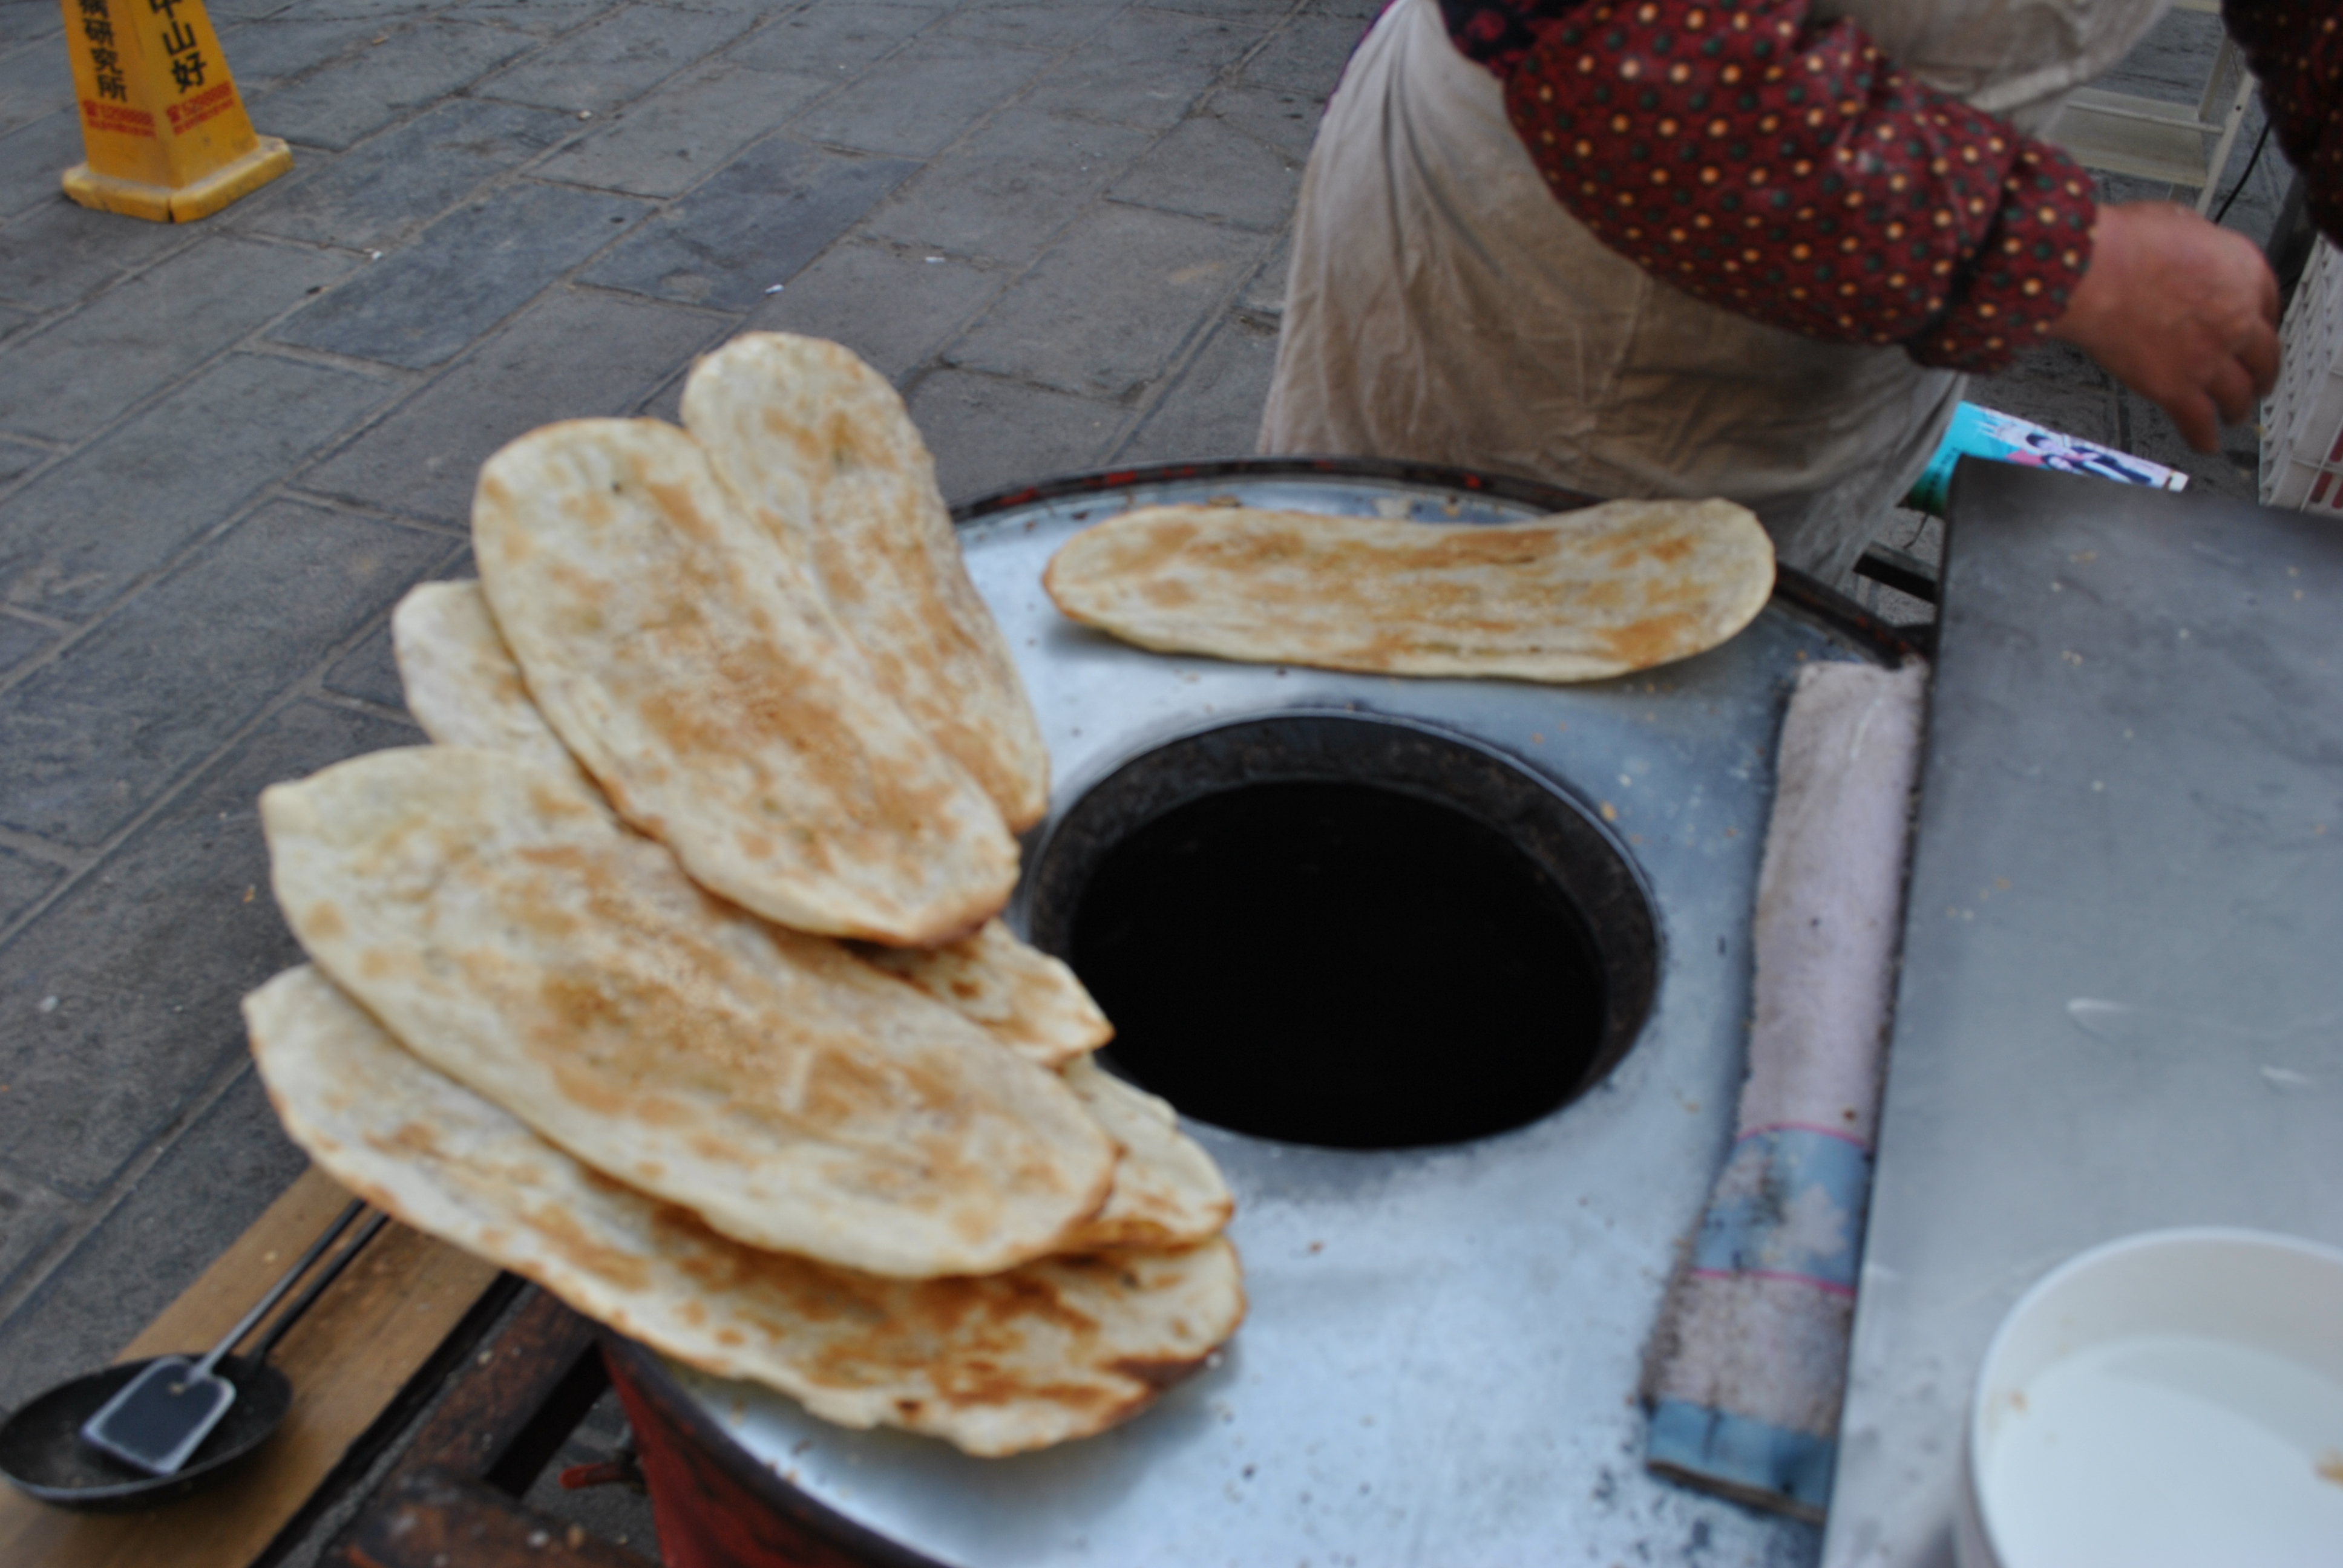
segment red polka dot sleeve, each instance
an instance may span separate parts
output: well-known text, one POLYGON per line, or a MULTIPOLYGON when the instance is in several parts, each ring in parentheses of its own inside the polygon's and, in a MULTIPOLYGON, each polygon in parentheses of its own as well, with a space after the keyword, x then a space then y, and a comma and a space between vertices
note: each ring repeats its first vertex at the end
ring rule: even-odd
POLYGON ((2278 144, 2306 181, 2308 211, 2328 237, 2343 245, 2343 18, 2338 18, 2335 0, 2307 5, 2298 0, 2227 0, 2223 19, 2256 73, 2278 144))
POLYGON ((1899 73, 1851 22, 1814 22, 1804 0, 1442 0, 1452 39, 1503 80, 1509 117, 1556 197, 1608 246, 1699 299, 1810 337, 1902 347, 1922 363, 1982 372, 1999 369, 2059 317, 2088 262, 2095 206, 2089 180, 2067 156, 1899 73))

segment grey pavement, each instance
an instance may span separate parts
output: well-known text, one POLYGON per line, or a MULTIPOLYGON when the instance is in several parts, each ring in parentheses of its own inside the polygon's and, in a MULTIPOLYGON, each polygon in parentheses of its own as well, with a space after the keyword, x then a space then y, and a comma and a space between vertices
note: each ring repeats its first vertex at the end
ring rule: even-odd
MULTIPOLYGON (((385 619, 410 584, 470 571, 465 528, 474 472, 498 445, 541 422, 580 415, 671 414, 693 356, 749 327, 816 332, 855 347, 902 387, 955 499, 1069 469, 1249 452, 1274 354, 1290 213, 1320 108, 1375 0, 220 0, 211 9, 258 128, 295 144, 296 172, 201 224, 175 227, 84 211, 58 195, 56 175, 80 153, 55 0, 0 0, 0 1408, 114 1351, 164 1305, 300 1171, 246 1065, 237 997, 298 955, 272 906, 254 803, 259 788, 359 751, 420 739, 401 707, 385 619)), ((2157 415, 2076 357, 2047 350, 1972 397, 2186 467, 2213 487, 2244 494, 2251 450, 2197 459, 2157 415)), ((2182 97, 2212 47, 2204 18, 2175 16, 2130 65, 2129 88, 2182 97)), ((2283 173, 2266 156, 2231 222, 2268 227, 2283 173)), ((1927 555, 1934 536, 1911 516, 1888 520, 1889 541, 1927 555)), ((1849 584, 1900 618, 1926 612, 1849 584)))

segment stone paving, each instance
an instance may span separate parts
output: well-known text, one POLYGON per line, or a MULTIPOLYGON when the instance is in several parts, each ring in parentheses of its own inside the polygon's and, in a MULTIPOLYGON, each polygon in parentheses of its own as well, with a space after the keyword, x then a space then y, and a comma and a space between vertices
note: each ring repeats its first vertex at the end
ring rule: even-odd
MULTIPOLYGON (((211 12, 257 127, 296 145, 297 171, 203 224, 170 227, 84 211, 61 198, 56 175, 81 156, 55 0, 0 0, 0 1408, 114 1352, 300 1170, 246 1062, 237 998, 298 956, 270 900, 254 802, 260 787, 362 750, 418 740, 401 707, 385 618, 413 582, 469 574, 465 514, 478 463, 507 438, 558 417, 668 415, 691 357, 744 328, 807 330, 850 343, 904 388, 952 498, 1103 463, 1249 452, 1275 345, 1285 228, 1319 109, 1376 0, 216 0, 211 12)), ((2247 490, 2234 459, 2185 455, 2165 422, 2076 357, 2047 353, 1973 396, 2247 490)), ((2198 17, 2175 17, 2135 62, 2136 89, 2191 97, 2210 46, 2198 17)), ((2279 186, 2269 158, 2232 220, 2267 226, 2279 186)), ((1932 548, 1909 518, 1890 542, 1932 548)))

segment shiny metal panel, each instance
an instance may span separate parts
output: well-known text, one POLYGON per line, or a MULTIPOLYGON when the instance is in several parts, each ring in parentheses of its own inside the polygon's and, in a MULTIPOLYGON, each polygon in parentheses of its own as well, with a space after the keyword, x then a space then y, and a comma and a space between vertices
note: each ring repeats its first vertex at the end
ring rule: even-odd
POLYGON ((2343 1243, 2343 538, 2331 521, 1974 461, 1957 479, 1904 962, 1825 1559, 1832 1568, 1950 1566, 1950 1527, 1968 1392, 1992 1332, 2026 1285, 2073 1252, 2130 1231, 2179 1225, 2241 1225, 2343 1243))
POLYGON ((933 1562, 969 1565, 1445 1564, 1646 1562, 1807 1564, 1817 1550, 1815 1530, 1654 1481, 1642 1469, 1637 1364, 1664 1284, 1727 1144, 1743 1061, 1749 974, 1746 938, 1781 712, 1799 661, 1867 656, 1822 627, 1777 606, 1726 648, 1643 678, 1581 687, 1370 678, 1149 655, 1059 618, 1039 585, 1050 553, 1082 524, 1130 503, 1235 495, 1252 505, 1500 520, 1527 508, 1396 481, 1212 479, 1118 495, 1061 498, 972 525, 964 537, 970 571, 1015 648, 1055 759, 1057 812, 1128 759, 1173 736, 1241 718, 1306 709, 1396 716, 1460 734, 1509 755, 1605 820, 1654 895, 1664 950, 1656 1002, 1642 1040, 1597 1090, 1529 1128, 1458 1147, 1365 1153, 1281 1144, 1190 1124, 1229 1172, 1251 1303, 1249 1321, 1214 1364, 1134 1422, 1101 1437, 1011 1461, 974 1461, 929 1439, 838 1430, 755 1388, 678 1373, 742 1444, 810 1497, 933 1562))

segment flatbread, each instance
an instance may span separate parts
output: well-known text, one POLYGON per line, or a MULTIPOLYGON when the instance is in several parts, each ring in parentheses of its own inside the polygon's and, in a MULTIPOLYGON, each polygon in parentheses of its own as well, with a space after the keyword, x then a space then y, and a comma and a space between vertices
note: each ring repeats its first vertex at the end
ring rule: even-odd
POLYGON ((1042 819, 1048 805, 1048 757, 1037 721, 1008 648, 968 576, 927 447, 891 384, 847 348, 821 339, 754 332, 738 337, 696 364, 682 397, 683 423, 708 450, 719 476, 812 568, 831 608, 866 657, 880 685, 988 790, 1012 830, 1021 831, 1042 819))
POLYGON ((1111 1038, 1111 1027, 1069 968, 1018 940, 996 920, 973 938, 945 950, 872 950, 865 956, 960 1012, 1029 1060, 1055 1068, 1122 1151, 1107 1201, 1097 1214, 1068 1234, 1065 1248, 1190 1245, 1219 1233, 1233 1213, 1233 1198, 1211 1154, 1179 1130, 1177 1112, 1169 1103, 1100 1070, 1087 1054, 1111 1038))
POLYGON ((1245 1308, 1236 1256, 1224 1241, 1185 1251, 1125 1251, 1044 1260, 991 1277, 905 1283, 743 1247, 707 1229, 690 1211, 649 1199, 582 1166, 507 1113, 411 1056, 323 978, 305 967, 281 975, 245 1000, 255 1060, 287 1131, 335 1179, 407 1223, 532 1279, 588 1317, 715 1376, 752 1379, 792 1395, 816 1415, 849 1427, 891 1425, 940 1437, 980 1456, 1013 1453, 1096 1432, 1134 1415, 1234 1332, 1245 1308))
POLYGON ((1179 1130, 1176 1111, 1169 1103, 1111 1075, 1086 1056, 1066 1064, 1061 1075, 1124 1151, 1107 1202, 1096 1216, 1080 1225, 1063 1244, 1070 1250, 1105 1246, 1178 1247, 1200 1242, 1220 1232, 1233 1214, 1233 1198, 1211 1154, 1179 1130))
POLYGON ((1476 527, 1214 507, 1145 507, 1083 530, 1059 549, 1045 573, 1045 586, 1062 613, 1144 648, 1241 660, 1418 676, 1503 677, 1559 683, 1604 678, 1689 657, 1730 639, 1765 607, 1775 578, 1772 544, 1752 513, 1727 501, 1618 501, 1524 523, 1476 527))
POLYGON ((530 697, 521 671, 497 628, 477 580, 428 582, 414 588, 400 600, 392 617, 393 648, 409 712, 434 742, 487 748, 522 753, 586 782, 586 777, 530 697))
POLYGON ((997 918, 969 938, 935 949, 858 948, 865 959, 906 980, 982 1028, 996 1040, 1041 1066, 1056 1068, 1099 1047, 1113 1037, 1112 1026, 1069 967, 1020 940, 997 918))
MULTIPOLYGON (((408 592, 393 615, 394 644, 411 710, 435 742, 514 750, 570 771, 582 785, 587 779, 528 697, 524 678, 495 628, 476 581, 426 583, 408 592)), ((1039 1065, 1054 1068, 1108 1041, 1112 1028, 1070 968, 1018 939, 996 917, 970 936, 935 949, 902 949, 856 943, 856 955, 909 981, 1039 1065)))
POLYGON ((965 935, 1002 907, 1017 877, 1017 849, 991 799, 879 688, 805 569, 759 528, 714 477, 699 445, 682 431, 652 420, 579 420, 541 427, 505 447, 484 465, 474 503, 473 533, 488 605, 546 719, 628 821, 670 846, 696 880, 759 914, 799 930, 923 947, 965 935))
POLYGON ((853 958, 840 944, 769 926, 703 893, 659 845, 628 833, 559 772, 506 752, 437 746, 374 752, 263 792, 261 809, 278 905, 311 958, 411 1050, 589 1164, 700 1214, 713 1228, 743 1241, 900 1278, 998 1271, 1041 1256, 1105 1201, 1118 1152, 1069 1089, 955 1013, 853 958))

